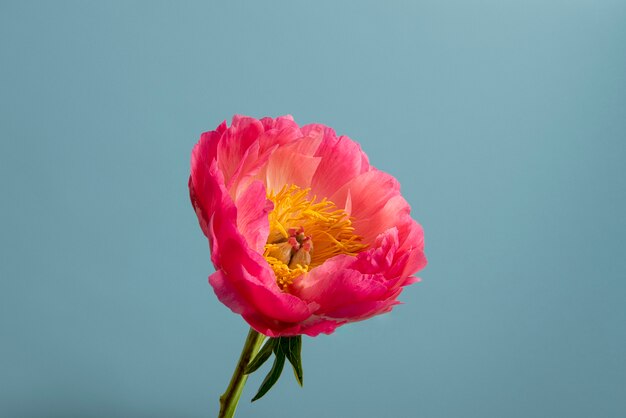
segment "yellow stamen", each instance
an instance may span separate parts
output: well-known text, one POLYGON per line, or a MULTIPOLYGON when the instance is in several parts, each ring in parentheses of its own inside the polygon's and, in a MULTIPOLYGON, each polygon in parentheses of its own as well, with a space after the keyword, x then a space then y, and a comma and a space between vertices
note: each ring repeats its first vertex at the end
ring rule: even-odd
POLYGON ((368 246, 361 243, 361 237, 355 234, 351 220, 344 210, 338 209, 334 203, 324 198, 317 202, 316 196, 309 197, 310 189, 303 189, 294 185, 286 185, 277 193, 268 192, 268 197, 274 204, 274 209, 269 215, 269 221, 270 231, 264 254, 265 258, 274 271, 278 285, 285 291, 295 278, 315 267, 321 265, 325 260, 340 254, 355 255, 368 246), (278 247, 284 248, 288 240, 294 244, 291 256, 291 262, 285 262, 270 255, 275 255, 278 247), (305 256, 304 251, 311 253, 305 256))

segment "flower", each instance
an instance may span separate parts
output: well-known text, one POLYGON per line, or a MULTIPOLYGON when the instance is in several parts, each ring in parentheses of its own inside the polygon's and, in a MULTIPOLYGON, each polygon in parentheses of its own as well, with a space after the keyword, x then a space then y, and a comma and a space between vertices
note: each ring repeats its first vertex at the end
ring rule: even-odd
POLYGON ((391 310, 404 286, 419 281, 413 275, 426 265, 422 227, 410 217, 410 206, 400 194, 400 185, 394 177, 372 167, 358 144, 345 136, 338 137, 331 128, 317 123, 299 127, 290 116, 258 119, 235 115, 229 128, 225 121, 213 131, 203 133, 192 153, 189 186, 191 200, 201 227, 210 242, 211 258, 216 270, 208 279, 220 301, 247 321, 255 330, 270 337, 330 334, 340 325, 369 318, 391 310))

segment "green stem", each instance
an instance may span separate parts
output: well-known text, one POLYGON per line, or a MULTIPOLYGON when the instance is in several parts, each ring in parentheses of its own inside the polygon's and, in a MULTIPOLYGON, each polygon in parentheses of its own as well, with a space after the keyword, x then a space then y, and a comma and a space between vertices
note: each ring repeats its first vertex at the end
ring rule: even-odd
POLYGON ((248 376, 244 372, 246 367, 258 351, 265 337, 251 328, 249 332, 236 367, 228 387, 224 393, 220 398, 220 410, 218 418, 233 418, 244 386, 248 376))

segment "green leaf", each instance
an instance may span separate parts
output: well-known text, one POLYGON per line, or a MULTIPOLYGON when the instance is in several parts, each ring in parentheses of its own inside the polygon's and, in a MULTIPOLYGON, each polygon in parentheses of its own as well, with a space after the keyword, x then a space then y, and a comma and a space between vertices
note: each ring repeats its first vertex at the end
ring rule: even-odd
POLYGON ((246 367, 244 373, 247 374, 253 373, 255 371, 263 364, 268 360, 273 351, 275 345, 278 341, 274 338, 270 338, 246 367))
POLYGON ((281 346, 293 368, 294 374, 297 381, 300 386, 303 386, 303 372, 301 356, 302 340, 301 335, 297 335, 299 336, 285 338, 281 338, 281 346))
POLYGON ((279 344, 275 344, 274 351, 276 355, 274 362, 270 371, 262 383, 257 393, 251 401, 253 402, 259 399, 267 393, 270 389, 278 380, 282 372, 284 366, 285 360, 285 355, 282 350, 279 344))

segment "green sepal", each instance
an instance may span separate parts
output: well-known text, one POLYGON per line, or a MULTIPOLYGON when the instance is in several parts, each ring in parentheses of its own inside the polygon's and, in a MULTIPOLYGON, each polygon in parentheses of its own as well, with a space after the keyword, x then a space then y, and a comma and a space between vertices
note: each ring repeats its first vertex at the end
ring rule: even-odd
POLYGON ((285 355, 282 350, 280 344, 274 344, 274 352, 276 356, 274 362, 270 371, 262 383, 257 393, 251 401, 253 402, 259 399, 267 393, 271 388, 278 380, 282 372, 284 366, 285 360, 285 355))
POLYGON ((271 355, 278 340, 273 338, 270 338, 246 367, 244 373, 247 374, 253 373, 255 371, 268 360, 271 355))
POLYGON ((273 352, 275 356, 275 359, 271 369, 260 386, 257 393, 252 400, 252 403, 264 396, 273 386, 279 379, 284 367, 286 358, 292 366, 295 378, 301 387, 303 384, 303 372, 301 356, 302 342, 302 337, 299 335, 292 337, 286 337, 270 338, 250 362, 245 369, 245 374, 249 374, 255 371, 263 364, 267 361, 273 352))
POLYGON ((291 337, 284 337, 280 339, 281 347, 287 358, 291 364, 293 369, 294 375, 299 385, 303 387, 303 372, 301 356, 302 340, 301 335, 291 337))

